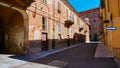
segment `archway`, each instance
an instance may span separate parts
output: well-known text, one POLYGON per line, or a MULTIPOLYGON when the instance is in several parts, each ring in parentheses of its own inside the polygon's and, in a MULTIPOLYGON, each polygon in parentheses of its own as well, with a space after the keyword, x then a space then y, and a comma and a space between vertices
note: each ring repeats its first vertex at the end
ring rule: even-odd
POLYGON ((0 3, 0 10, 3 10, 1 11, 0 12, 0 17, 3 22, 1 24, 1 20, 0 23, 0 33, 2 34, 0 34, 2 38, 2 42, 3 41, 5 42, 0 44, 2 44, 5 46, 0 46, 1 48, 4 47, 3 50, 5 53, 18 53, 23 54, 25 53, 23 52, 29 48, 28 43, 28 28, 29 30, 28 26, 29 28, 28 23, 28 17, 26 11, 23 10, 15 7, 8 7, 8 4, 4 3, 5 4, 0 3))
POLYGON ((20 12, 15 12, 17 13, 14 13, 11 15, 9 20, 8 23, 9 27, 8 25, 8 48, 10 52, 15 53, 21 51, 23 51, 24 45, 24 22, 22 14, 18 13, 20 12), (14 41, 13 42, 13 40, 14 40, 14 41))

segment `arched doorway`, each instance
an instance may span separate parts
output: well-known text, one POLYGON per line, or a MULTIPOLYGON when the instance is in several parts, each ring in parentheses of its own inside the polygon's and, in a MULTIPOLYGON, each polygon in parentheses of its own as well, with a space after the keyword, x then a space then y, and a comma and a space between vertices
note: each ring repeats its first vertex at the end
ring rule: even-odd
POLYGON ((23 51, 24 45, 24 22, 22 14, 18 13, 20 12, 17 12, 13 13, 10 17, 8 24, 9 25, 8 28, 8 48, 10 52, 15 53, 21 51, 23 51), (14 40, 14 41, 13 42, 13 40, 14 40))
POLYGON ((4 4, 0 4, 0 10, 3 10, 1 11, 0 12, 0 51, 3 53, 15 53, 24 54, 24 50, 25 50, 29 47, 28 44, 28 28, 29 30, 28 26, 29 28, 28 24, 28 20, 27 16, 28 17, 26 12, 25 11, 15 7, 13 8, 14 7, 9 7, 5 6, 8 4, 5 5, 5 2, 4 4))

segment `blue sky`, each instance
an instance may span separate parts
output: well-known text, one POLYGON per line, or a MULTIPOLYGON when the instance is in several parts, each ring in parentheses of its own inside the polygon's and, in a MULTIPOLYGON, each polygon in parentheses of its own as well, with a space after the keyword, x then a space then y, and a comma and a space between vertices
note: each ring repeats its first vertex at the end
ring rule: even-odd
POLYGON ((94 8, 99 7, 100 3, 100 0, 68 0, 69 3, 74 7, 77 12, 83 11, 94 8))

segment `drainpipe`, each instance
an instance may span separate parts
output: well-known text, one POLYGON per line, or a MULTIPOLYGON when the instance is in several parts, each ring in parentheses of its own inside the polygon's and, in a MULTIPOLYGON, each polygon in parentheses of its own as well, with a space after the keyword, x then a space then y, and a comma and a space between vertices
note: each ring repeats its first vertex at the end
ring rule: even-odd
MULTIPOLYGON (((53 20, 53 34, 52 45, 52 49, 55 49, 55 22, 53 20)), ((55 0, 52 0, 53 2, 52 1, 53 5, 53 18, 55 18, 55 0)))
MULTIPOLYGON (((109 15, 108 13, 109 17, 108 15, 109 18, 110 26, 114 26, 113 25, 111 18, 110 5, 110 0, 108 0, 108 9, 109 15)), ((110 38, 111 46, 110 47, 112 51, 111 51, 113 55, 113 47, 112 49, 113 43, 112 34, 112 30, 110 30, 110 38)))

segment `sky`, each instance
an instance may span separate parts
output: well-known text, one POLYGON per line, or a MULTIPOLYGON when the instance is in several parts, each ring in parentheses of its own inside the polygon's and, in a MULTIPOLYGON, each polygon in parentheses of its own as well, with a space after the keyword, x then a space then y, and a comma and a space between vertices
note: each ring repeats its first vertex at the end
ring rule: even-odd
POLYGON ((68 0, 68 1, 74 8, 77 12, 79 12, 87 10, 94 8, 99 7, 100 3, 100 0, 68 0))

